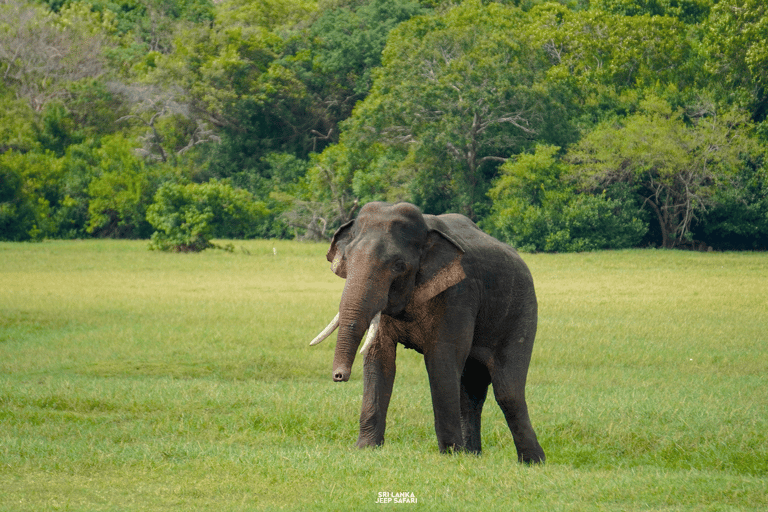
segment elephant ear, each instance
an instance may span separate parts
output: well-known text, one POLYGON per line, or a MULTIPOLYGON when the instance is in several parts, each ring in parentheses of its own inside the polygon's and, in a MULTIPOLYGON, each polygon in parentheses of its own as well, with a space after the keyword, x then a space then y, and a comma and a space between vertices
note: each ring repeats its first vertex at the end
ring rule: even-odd
POLYGON ((346 266, 346 260, 344 257, 345 247, 351 242, 354 237, 352 230, 354 219, 344 224, 335 232, 329 249, 326 256, 328 261, 332 263, 331 270, 340 277, 346 279, 347 275, 346 266))
POLYGON ((421 260, 420 268, 416 278, 413 300, 416 304, 425 302, 465 279, 465 274, 461 262, 464 252, 461 246, 444 232, 433 228, 428 235, 427 242, 421 260))

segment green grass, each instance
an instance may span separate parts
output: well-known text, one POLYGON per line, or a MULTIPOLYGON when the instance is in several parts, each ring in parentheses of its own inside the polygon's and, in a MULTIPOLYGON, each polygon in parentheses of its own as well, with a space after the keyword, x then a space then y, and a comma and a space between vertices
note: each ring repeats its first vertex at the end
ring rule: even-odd
POLYGON ((334 339, 311 349, 307 343, 334 315, 344 282, 329 271, 324 245, 264 241, 235 242, 235 253, 169 254, 147 251, 145 242, 90 241, 0 245, 0 511, 80 510, 97 511, 152 510, 579 510, 768 510, 768 253, 692 253, 649 250, 558 255, 524 255, 535 277, 540 306, 540 327, 529 376, 528 395, 533 422, 548 457, 546 466, 518 466, 512 439, 496 404, 490 398, 483 417, 484 455, 438 455, 426 375, 420 355, 401 349, 385 447, 375 450, 354 450, 362 386, 359 359, 348 384, 334 384, 330 377, 334 339), (375 504, 380 492, 413 492, 417 504, 375 504))

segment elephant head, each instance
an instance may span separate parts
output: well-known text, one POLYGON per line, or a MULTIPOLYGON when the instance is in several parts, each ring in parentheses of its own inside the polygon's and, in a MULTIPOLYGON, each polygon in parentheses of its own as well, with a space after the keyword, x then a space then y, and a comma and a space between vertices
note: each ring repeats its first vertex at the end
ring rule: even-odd
POLYGON ((333 366, 333 381, 348 381, 353 362, 364 333, 368 330, 368 336, 361 352, 365 352, 375 336, 375 331, 381 314, 395 317, 409 308, 426 302, 466 278, 460 261, 464 252, 459 244, 439 229, 439 222, 433 217, 423 215, 417 207, 407 204, 369 203, 362 208, 357 218, 341 226, 334 235, 327 257, 332 264, 332 271, 346 280, 337 317, 329 325, 311 344, 317 344, 339 328, 333 366))

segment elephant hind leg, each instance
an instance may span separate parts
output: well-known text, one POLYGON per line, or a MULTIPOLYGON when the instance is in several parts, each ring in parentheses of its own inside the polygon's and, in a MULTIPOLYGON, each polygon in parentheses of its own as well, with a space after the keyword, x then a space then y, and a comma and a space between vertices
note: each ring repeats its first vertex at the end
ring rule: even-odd
POLYGON ((461 415, 462 431, 465 450, 479 454, 481 450, 481 415, 483 406, 486 399, 488 387, 491 381, 490 374, 485 366, 473 358, 468 358, 463 371, 461 382, 461 415))
POLYGON ((525 399, 524 382, 521 384, 513 382, 506 378, 505 372, 499 371, 492 378, 495 397, 506 419, 509 428, 512 434, 517 451, 519 461, 525 463, 539 463, 545 461, 545 454, 538 441, 530 420, 525 399))

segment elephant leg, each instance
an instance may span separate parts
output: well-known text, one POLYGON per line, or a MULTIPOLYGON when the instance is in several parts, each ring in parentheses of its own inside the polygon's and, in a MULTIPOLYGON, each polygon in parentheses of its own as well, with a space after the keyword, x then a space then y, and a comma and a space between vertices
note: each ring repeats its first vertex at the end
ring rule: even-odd
POLYGON ((474 328, 474 314, 459 306, 453 307, 449 306, 445 312, 434 344, 424 354, 430 385, 435 421, 435 428, 440 452, 464 450, 464 436, 462 431, 461 386, 462 374, 470 352, 474 328))
POLYGON ((447 351, 435 351, 431 353, 425 353, 425 362, 429 378, 435 423, 435 427, 440 453, 463 450, 464 444, 461 422, 460 391, 460 382, 461 370, 455 356, 455 350, 452 354, 447 351))
POLYGON ((469 358, 465 365, 461 381, 461 416, 464 445, 466 450, 477 454, 481 454, 481 415, 483 406, 486 399, 490 376, 486 367, 475 359, 469 358))
POLYGON ((383 445, 386 425, 386 418, 392 392, 395 375, 396 344, 380 332, 365 357, 363 373, 363 397, 360 421, 360 430, 356 446, 362 448, 383 445))
POLYGON ((518 461, 526 463, 536 463, 545 461, 545 454, 538 441, 529 417, 525 396, 525 376, 514 375, 519 372, 519 368, 500 368, 491 376, 496 400, 505 416, 508 426, 512 434, 518 455, 518 461))

